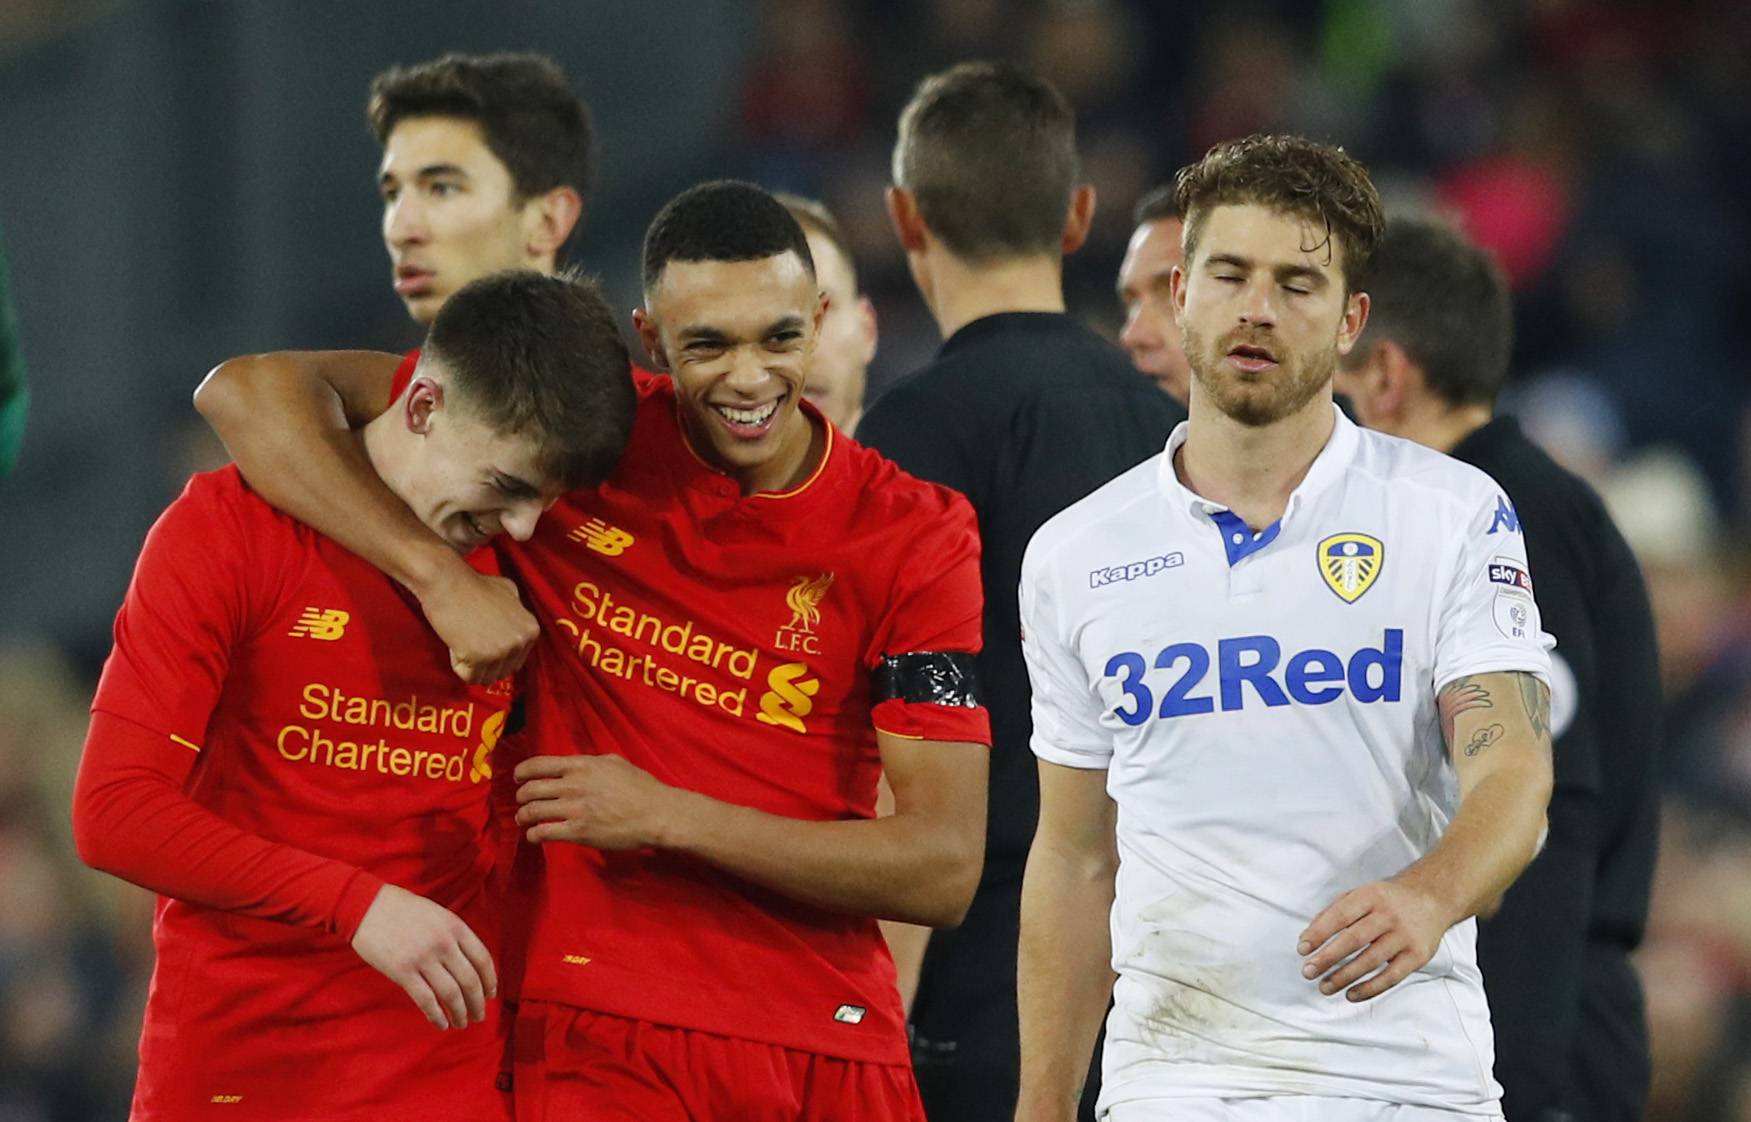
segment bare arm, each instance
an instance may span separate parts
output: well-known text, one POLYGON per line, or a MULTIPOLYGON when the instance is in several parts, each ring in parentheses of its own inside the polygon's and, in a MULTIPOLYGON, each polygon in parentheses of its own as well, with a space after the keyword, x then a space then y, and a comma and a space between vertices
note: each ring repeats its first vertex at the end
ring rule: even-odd
POLYGON ((286 352, 231 359, 212 370, 195 393, 195 407, 218 433, 251 487, 272 505, 352 550, 415 594, 435 632, 449 645, 458 674, 471 682, 492 682, 518 668, 536 636, 536 625, 508 583, 480 576, 414 514, 375 473, 353 429, 385 412, 399 357, 371 352, 286 352))
MULTIPOLYGON (((897 987, 900 993, 904 1012, 909 1016, 921 977, 921 972, 932 928, 883 919, 879 925, 896 968, 897 987)), ((878 817, 890 815, 894 812, 894 795, 884 772, 878 787, 877 806, 878 817)))
POLYGON ((906 739, 877 731, 883 764, 895 795, 895 814, 870 820, 807 821, 766 813, 667 785, 618 756, 536 757, 518 766, 520 821, 531 842, 568 841, 610 850, 655 847, 687 853, 795 899, 830 910, 931 926, 953 926, 965 915, 982 870, 988 750, 983 745, 906 739))
POLYGON ((1448 927, 1492 907, 1536 854, 1552 786, 1552 768, 1548 688, 1530 673, 1502 672, 1460 678, 1443 689, 1438 698, 1444 736, 1461 784, 1460 810, 1434 849, 1392 879, 1362 886, 1337 899, 1303 933, 1298 952, 1309 957, 1303 972, 1327 994, 1345 990, 1353 1002, 1379 995, 1428 962, 1448 927), (1354 953, 1354 959, 1340 969, 1332 969, 1354 953))
POLYGON ((1019 1122, 1069 1122, 1075 1118, 1092 1051, 1113 987, 1109 922, 1118 863, 1115 837, 1116 807, 1106 793, 1107 771, 1069 768, 1040 761, 1040 820, 1029 854, 1022 891, 1017 994, 1020 1023, 1021 1090, 1016 1117, 1019 1122))

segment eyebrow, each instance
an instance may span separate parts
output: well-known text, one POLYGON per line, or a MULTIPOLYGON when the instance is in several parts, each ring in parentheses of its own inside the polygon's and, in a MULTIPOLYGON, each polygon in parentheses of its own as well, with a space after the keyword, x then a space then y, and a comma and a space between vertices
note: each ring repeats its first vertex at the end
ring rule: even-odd
MULTIPOLYGON (((438 163, 424 166, 418 169, 412 178, 416 180, 427 180, 447 175, 454 175, 467 179, 467 172, 459 165, 451 163, 438 163)), ((380 186, 398 179, 392 171, 385 169, 380 174, 378 180, 380 186)))
POLYGON ((509 496, 516 499, 539 497, 540 489, 533 484, 519 477, 494 469, 494 485, 509 496))
MULTIPOLYGON (((729 343, 732 337, 721 328, 706 324, 695 324, 682 328, 678 333, 678 338, 687 342, 700 341, 729 343)), ((806 324, 803 316, 792 314, 784 317, 767 326, 760 334, 761 339, 779 332, 800 329, 806 324)))
MULTIPOLYGON (((1313 267, 1297 264, 1276 265, 1272 270, 1273 276, 1280 281, 1295 279, 1303 279, 1319 284, 1329 283, 1325 273, 1313 267)), ((1256 264, 1246 257, 1234 254, 1213 254, 1206 260, 1206 268, 1222 264, 1250 271, 1256 264)))

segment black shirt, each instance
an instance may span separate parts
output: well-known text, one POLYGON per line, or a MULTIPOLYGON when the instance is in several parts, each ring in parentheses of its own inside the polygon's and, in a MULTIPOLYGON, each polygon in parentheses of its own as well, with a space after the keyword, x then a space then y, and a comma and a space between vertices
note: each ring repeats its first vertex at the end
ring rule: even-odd
POLYGON ((1125 354, 1067 314, 1005 312, 968 323, 946 341, 934 361, 891 387, 863 417, 855 436, 915 475, 966 494, 977 514, 983 545, 984 647, 977 666, 993 729, 986 868, 1024 862, 1038 815, 1037 771, 1030 747, 1030 692, 1020 644, 1018 588, 1023 553, 1034 532, 1049 518, 1162 448, 1185 411, 1132 366, 1125 354))
POLYGON ((1587 1118, 1572 1072, 1576 1051, 1601 1046, 1612 1032, 1646 1043, 1645 1028, 1634 1008, 1622 1016, 1637 1023, 1597 1026, 1581 1012, 1604 977, 1627 977, 1623 971, 1592 972, 1587 963, 1597 955, 1624 957, 1639 944, 1645 927, 1655 852, 1657 801, 1654 766, 1661 730, 1660 684, 1651 609, 1638 565, 1595 491, 1528 440, 1513 419, 1500 416, 1467 436, 1451 454, 1489 473, 1505 490, 1517 511, 1544 628, 1558 639, 1555 655, 1572 672, 1577 703, 1565 727, 1560 702, 1553 708, 1555 779, 1546 847, 1508 894, 1499 913, 1480 927, 1479 956, 1497 1035, 1497 1076, 1505 1087, 1504 1110, 1508 1118, 1560 1117, 1563 1109, 1587 1118))

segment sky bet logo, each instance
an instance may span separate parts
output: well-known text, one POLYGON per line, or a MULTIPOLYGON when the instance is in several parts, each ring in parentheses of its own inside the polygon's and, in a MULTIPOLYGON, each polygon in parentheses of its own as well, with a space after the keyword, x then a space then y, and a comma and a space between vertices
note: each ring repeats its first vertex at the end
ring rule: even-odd
POLYGON ((1398 702, 1401 696, 1404 631, 1393 627, 1386 630, 1380 648, 1363 647, 1345 660, 1333 651, 1314 648, 1295 653, 1284 662, 1280 645, 1274 637, 1259 635, 1219 640, 1215 657, 1217 682, 1215 694, 1197 692, 1212 668, 1211 650, 1198 643, 1177 643, 1160 650, 1153 659, 1153 669, 1167 672, 1165 681, 1149 682, 1149 666, 1140 652, 1119 652, 1106 663, 1104 677, 1117 680, 1126 700, 1112 711, 1125 725, 1138 726, 1155 717, 1165 719, 1213 712, 1219 701, 1222 711, 1237 711, 1260 702, 1267 707, 1282 707, 1290 704, 1321 705, 1336 701, 1348 691, 1357 703, 1398 702), (1157 707, 1155 690, 1166 686, 1157 707))
POLYGON ((1098 588, 1114 583, 1131 581, 1155 575, 1168 569, 1183 566, 1183 553, 1175 551, 1166 555, 1090 571, 1090 588, 1098 588))
POLYGON ((1491 582, 1518 590, 1530 595, 1533 590, 1529 574, 1518 566, 1498 559, 1491 562, 1488 568, 1488 577, 1491 582))

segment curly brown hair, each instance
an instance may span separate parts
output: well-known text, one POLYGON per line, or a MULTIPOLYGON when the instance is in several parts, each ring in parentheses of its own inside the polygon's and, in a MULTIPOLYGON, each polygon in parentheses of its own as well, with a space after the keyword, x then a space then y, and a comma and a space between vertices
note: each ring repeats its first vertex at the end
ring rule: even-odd
POLYGON ((1213 146, 1203 158, 1176 173, 1174 197, 1180 214, 1186 217, 1185 252, 1190 261, 1209 212, 1218 205, 1257 204, 1324 226, 1325 239, 1308 249, 1329 251, 1333 239, 1342 247, 1342 269, 1347 293, 1360 291, 1369 264, 1386 228, 1382 202, 1365 166, 1338 147, 1322 144, 1298 136, 1257 134, 1213 146))

